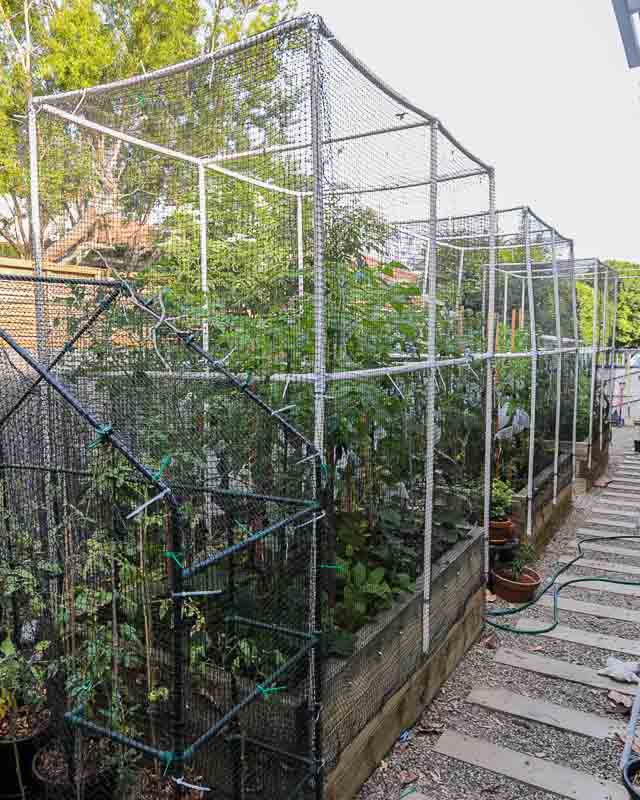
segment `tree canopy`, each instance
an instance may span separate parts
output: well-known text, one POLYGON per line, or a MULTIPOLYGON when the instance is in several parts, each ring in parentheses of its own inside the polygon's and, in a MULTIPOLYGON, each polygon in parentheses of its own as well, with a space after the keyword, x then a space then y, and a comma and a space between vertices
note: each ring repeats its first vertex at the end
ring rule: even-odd
POLYGON ((159 68, 226 45, 270 27, 296 12, 298 0, 96 0, 0 0, 0 246, 15 255, 28 256, 30 252, 28 217, 28 167, 26 153, 25 113, 30 95, 81 88, 159 68))
POLYGON ((621 279, 618 296, 617 329, 616 343, 617 347, 623 347, 627 348, 640 347, 640 277, 630 278, 625 280, 625 276, 631 274, 640 276, 640 264, 629 262, 612 260, 607 262, 611 267, 615 269, 621 279))

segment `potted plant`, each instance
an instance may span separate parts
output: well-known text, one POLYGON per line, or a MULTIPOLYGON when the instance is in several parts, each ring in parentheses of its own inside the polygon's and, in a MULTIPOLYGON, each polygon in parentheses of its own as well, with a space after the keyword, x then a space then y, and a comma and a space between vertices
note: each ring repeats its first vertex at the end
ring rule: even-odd
POLYGON ((525 603, 531 600, 541 585, 541 575, 527 565, 535 561, 535 550, 529 545, 520 545, 513 561, 509 564, 495 569, 492 573, 494 592, 505 601, 516 603, 525 603))
POLYGON ((28 790, 34 785, 31 770, 31 760, 47 729, 50 716, 45 702, 44 679, 45 668, 41 660, 49 643, 42 642, 35 646, 28 655, 18 649, 8 634, 0 646, 0 770, 3 777, 0 789, 0 798, 26 798, 28 790))
POLYGON ((509 515, 511 511, 513 491, 509 483, 499 479, 494 479, 492 483, 489 534, 490 544, 495 545, 503 545, 513 537, 514 525, 509 515))
POLYGON ((6 539, 8 557, 0 560, 0 775, 0 798, 24 798, 32 785, 31 760, 49 725, 50 720, 45 683, 49 664, 44 660, 49 648, 49 641, 37 641, 41 628, 45 604, 34 566, 37 562, 37 548, 33 545, 31 533, 24 530, 16 519, 3 515, 6 531, 12 535, 6 539))

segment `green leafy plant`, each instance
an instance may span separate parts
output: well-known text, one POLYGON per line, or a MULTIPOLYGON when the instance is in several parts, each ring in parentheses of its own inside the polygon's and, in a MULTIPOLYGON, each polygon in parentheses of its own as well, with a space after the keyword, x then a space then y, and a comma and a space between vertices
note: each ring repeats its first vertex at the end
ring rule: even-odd
POLYGON ((513 495, 512 487, 507 483, 499 479, 492 480, 491 507, 490 517, 492 521, 504 521, 508 519, 511 510, 513 495))
POLYGON ((521 544, 516 552, 514 559, 509 563, 508 568, 511 578, 515 581, 519 580, 524 568, 535 562, 537 555, 534 547, 528 544, 521 544))

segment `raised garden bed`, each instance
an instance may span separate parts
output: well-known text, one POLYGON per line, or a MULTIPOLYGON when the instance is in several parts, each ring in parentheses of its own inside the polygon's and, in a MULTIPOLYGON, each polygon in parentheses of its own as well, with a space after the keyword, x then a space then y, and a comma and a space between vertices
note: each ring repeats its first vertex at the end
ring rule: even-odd
POLYGON ((515 527, 515 535, 523 542, 528 542, 538 549, 547 543, 570 509, 572 498, 572 476, 573 468, 571 453, 564 453, 558 457, 558 492, 556 503, 553 502, 554 488, 554 466, 551 464, 539 472, 534 479, 533 513, 532 518, 533 523, 531 536, 527 536, 527 522, 528 510, 527 487, 514 494, 512 502, 512 517, 515 527))
POLYGON ((609 424, 605 423, 603 431, 603 443, 599 438, 599 430, 596 434, 596 438, 592 446, 586 441, 576 443, 576 477, 574 490, 576 494, 585 494, 591 490, 594 482, 607 472, 609 457, 609 446, 611 439, 611 433, 609 424), (589 468, 589 454, 591 448, 591 468, 589 468))
POLYGON ((325 797, 329 800, 347 800, 355 794, 402 732, 416 721, 463 656, 477 638, 482 628, 484 600, 483 587, 483 529, 473 528, 466 539, 458 543, 433 565, 431 601, 431 644, 428 656, 422 654, 422 626, 423 584, 418 580, 415 592, 405 594, 388 610, 358 632, 355 653, 348 659, 332 659, 325 663, 323 694, 323 756, 326 766, 325 797))

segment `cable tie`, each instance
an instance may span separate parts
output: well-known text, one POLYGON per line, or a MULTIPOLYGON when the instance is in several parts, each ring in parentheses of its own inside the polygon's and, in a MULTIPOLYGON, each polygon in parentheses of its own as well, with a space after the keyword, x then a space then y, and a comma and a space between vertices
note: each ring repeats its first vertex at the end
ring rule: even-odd
POLYGON ((253 377, 251 373, 248 373, 248 374, 245 381, 241 385, 241 390, 245 391, 252 382, 253 377))
POLYGON ((88 445, 89 449, 94 449, 104 443, 113 432, 113 428, 111 424, 100 426, 97 429, 97 437, 88 445))
POLYGON ((302 459, 295 463, 296 466, 316 458, 320 456, 320 453, 316 451, 316 452, 302 459))
POLYGON ((171 491, 167 486, 163 491, 147 501, 141 505, 133 511, 128 515, 127 514, 126 520, 130 520, 136 517, 143 511, 151 505, 161 499, 171 491))
POLYGON ((171 778, 177 785, 188 789, 192 789, 196 791, 205 792, 211 792, 211 787, 200 786, 189 783, 185 781, 183 775, 179 778, 171 778))
POLYGON ((297 404, 291 404, 282 408, 271 412, 271 416, 279 415, 280 414, 284 412, 295 408, 297 404))
POLYGON ((180 569, 183 569, 183 565, 180 561, 175 552, 171 551, 165 551, 164 555, 166 556, 164 557, 174 560, 180 569))
POLYGON ((298 529, 319 521, 322 519, 326 516, 326 512, 323 511, 321 515, 313 518, 304 523, 301 524, 295 527, 298 529))

